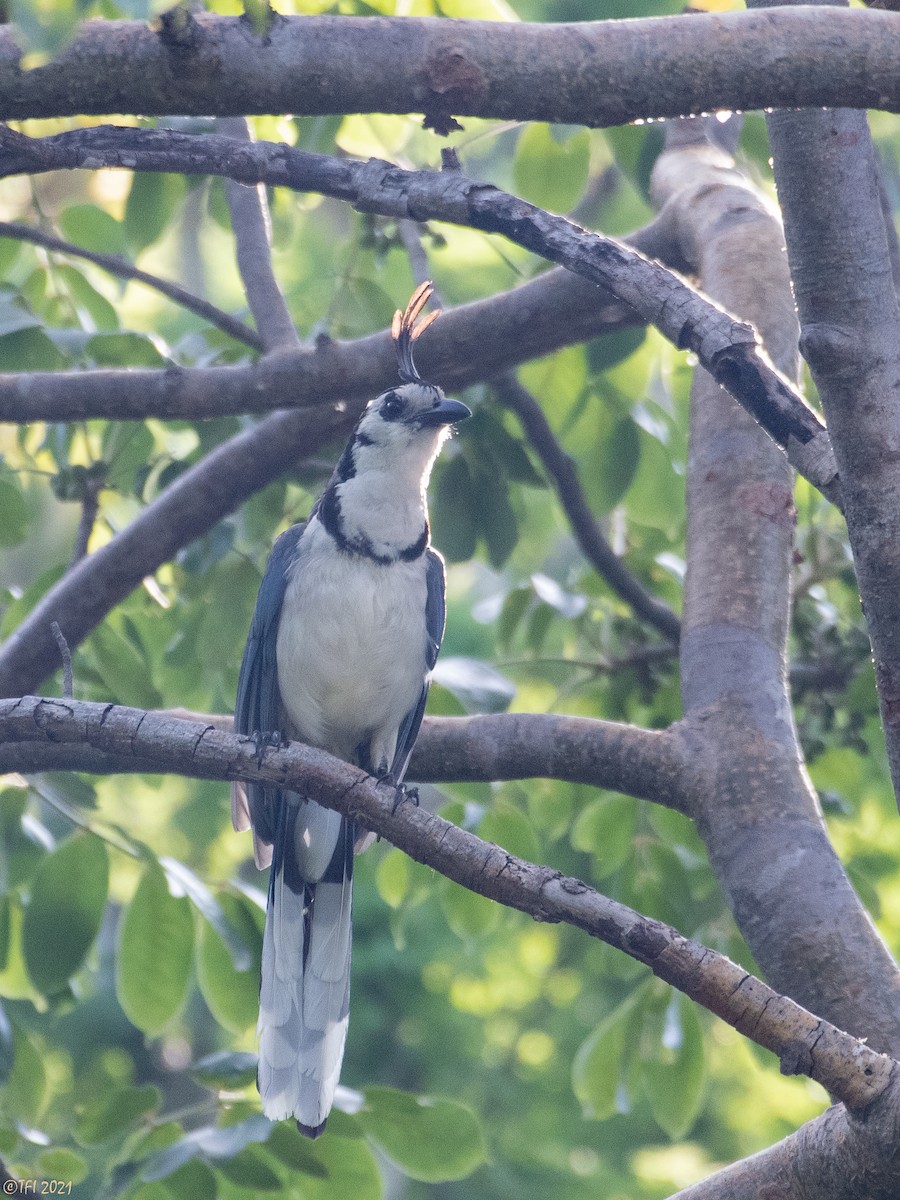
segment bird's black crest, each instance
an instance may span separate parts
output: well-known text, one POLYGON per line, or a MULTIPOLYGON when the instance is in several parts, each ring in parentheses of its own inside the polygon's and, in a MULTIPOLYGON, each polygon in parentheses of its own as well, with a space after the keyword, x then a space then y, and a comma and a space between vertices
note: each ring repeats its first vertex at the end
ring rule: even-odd
POLYGON ((404 312, 396 310, 392 324, 392 331, 398 362, 399 377, 403 383, 423 382, 414 363, 413 344, 417 339, 434 321, 439 315, 439 309, 418 320, 419 315, 433 293, 434 287, 430 281, 425 281, 415 290, 404 312))

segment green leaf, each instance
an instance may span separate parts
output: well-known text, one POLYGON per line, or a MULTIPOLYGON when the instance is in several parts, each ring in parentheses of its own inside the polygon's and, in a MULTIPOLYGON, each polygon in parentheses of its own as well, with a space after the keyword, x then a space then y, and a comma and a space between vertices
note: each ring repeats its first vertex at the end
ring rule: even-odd
POLYGON ((658 1058, 643 1057, 641 1068, 643 1088, 648 1098, 656 1121, 674 1142, 683 1139, 694 1124, 704 1097, 706 1077, 702 1027, 694 1004, 682 994, 674 992, 667 1013, 663 1041, 658 1058))
POLYGON ((428 1183, 465 1179, 487 1158, 480 1122, 471 1110, 454 1101, 418 1096, 390 1088, 372 1088, 366 1090, 366 1104, 356 1117, 367 1134, 386 1155, 405 1173, 415 1179, 428 1183))
POLYGON ((125 210, 124 231, 127 243, 133 253, 137 254, 143 249, 157 240, 171 224, 177 203, 183 195, 185 186, 183 177, 163 173, 139 172, 134 175, 125 210))
POLYGON ((497 903, 466 888, 448 879, 441 879, 440 884, 440 902, 449 926, 458 937, 465 941, 482 936, 491 931, 498 923, 500 909, 497 903))
POLYGON ((218 900, 233 943, 236 934, 243 951, 238 959, 223 939, 220 922, 214 926, 206 920, 201 924, 197 961, 197 977, 201 992, 213 1015, 220 1024, 238 1034, 256 1025, 259 1007, 259 986, 262 940, 253 918, 240 899, 223 893, 218 900))
POLYGON ((217 1164, 218 1170, 231 1182, 243 1188, 250 1189, 254 1192, 268 1192, 277 1191, 282 1188, 282 1180, 268 1164, 257 1146, 249 1146, 232 1158, 223 1158, 217 1164))
POLYGON ((48 1097, 48 1083, 43 1064, 43 1058, 29 1037, 18 1026, 13 1026, 13 1065, 4 1091, 3 1106, 5 1114, 30 1126, 37 1126, 48 1097))
POLYGON ((482 838, 494 842, 510 853, 532 861, 540 857, 540 846, 532 824, 526 815, 510 801, 501 798, 495 800, 481 821, 478 832, 482 838))
POLYGON ((261 935, 253 915, 241 900, 223 891, 218 899, 194 872, 183 863, 168 857, 164 857, 159 860, 170 882, 174 884, 177 890, 183 891, 205 920, 213 928, 228 951, 232 963, 236 971, 245 972, 251 969, 259 956, 261 935))
POLYGON ((200 1082, 209 1087, 233 1090, 242 1088, 255 1081, 257 1066, 257 1055, 245 1052, 221 1051, 209 1055, 199 1060, 190 1067, 190 1073, 200 1082))
POLYGON ((140 1118, 159 1107, 162 1097, 160 1090, 151 1083, 140 1086, 131 1086, 115 1089, 90 1099, 76 1109, 76 1135, 80 1143, 86 1146, 99 1145, 128 1128, 140 1118))
POLYGON ((125 248, 125 238, 122 223, 110 215, 106 210, 92 204, 76 204, 68 207, 61 214, 59 220, 60 226, 65 238, 83 248, 94 252, 118 255, 122 255, 125 248))
POLYGON ((588 364, 592 373, 600 374, 627 358, 642 346, 647 336, 645 327, 641 325, 633 328, 628 328, 595 338, 586 344, 588 364))
POLYGON ((408 894, 410 880, 409 859, 401 850, 391 849, 381 860, 376 871, 376 886, 380 896, 392 908, 399 908, 408 894))
POLYGON ((119 321, 115 307, 98 291, 92 286, 81 272, 74 267, 63 265, 54 268, 54 279, 63 283, 69 291, 70 298, 78 310, 81 322, 100 331, 110 331, 119 329, 119 321))
POLYGON ((459 19, 475 19, 491 21, 516 22, 520 19, 514 9, 504 0, 438 0, 438 9, 444 16, 459 19))
POLYGON ((520 135, 516 149, 514 172, 516 188, 524 198, 552 212, 567 213, 576 206, 587 184, 590 158, 590 137, 586 128, 562 137, 547 124, 535 122, 528 125, 520 135))
POLYGON ((508 481, 499 472, 489 473, 478 469, 473 478, 473 502, 478 518, 479 531, 485 542, 491 564, 498 569, 504 566, 517 543, 519 535, 518 520, 510 502, 508 481))
MULTIPOLYGON (((4 337, 9 334, 22 330, 40 327, 40 322, 20 296, 10 292, 0 291, 0 336, 4 337)), ((4 370, 9 370, 4 361, 4 370)))
POLYGON ((26 372, 60 370, 67 365, 65 357, 42 328, 28 327, 0 337, 0 358, 5 372, 26 372))
POLYGON ((29 976, 37 988, 47 995, 60 991, 80 968, 98 933, 104 913, 108 887, 108 861, 106 847, 100 839, 89 833, 72 835, 41 861, 31 881, 30 898, 24 914, 23 949, 29 976))
POLYGON ((110 487, 127 494, 135 490, 139 470, 146 470, 154 455, 155 445, 153 435, 145 424, 136 422, 110 422, 104 431, 103 452, 104 459, 109 465, 107 480, 110 487))
POLYGON ((162 867, 151 861, 145 869, 136 891, 121 920, 116 963, 116 990, 119 1001, 130 1021, 146 1033, 157 1035, 180 1009, 186 997, 193 953, 193 919, 188 898, 172 896, 162 867))
POLYGON ((98 366, 158 367, 166 365, 168 359, 160 350, 155 340, 147 335, 131 331, 101 332, 94 335, 87 341, 85 349, 88 354, 98 366))
POLYGON ((659 529, 671 535, 677 532, 683 520, 684 508, 684 480, 675 474, 669 451, 655 438, 642 429, 638 433, 640 444, 640 461, 624 500, 629 517, 638 523, 659 529))
POLYGON ((586 806, 579 814, 572 828, 571 841, 575 849, 596 856, 595 872, 598 878, 604 878, 622 866, 632 851, 638 812, 638 802, 630 797, 611 793, 603 795, 586 806))
POLYGON ((572 1086, 586 1119, 605 1120, 617 1112, 620 1065, 633 1015, 645 992, 643 988, 635 988, 624 1001, 605 1018, 582 1044, 575 1056, 572 1069, 572 1086))
POLYGON ((11 903, 9 895, 0 895, 0 972, 5 969, 9 955, 11 931, 11 903))
POLYGON ((28 515, 25 497, 20 487, 9 477, 0 477, 0 546, 15 546, 22 542, 28 533, 28 515))
POLYGON ((162 697, 153 684, 150 663, 131 638, 127 637, 107 621, 95 628, 91 635, 88 644, 93 654, 98 672, 108 688, 111 695, 121 702, 143 708, 156 708, 162 706, 162 697))
MULTIPOLYGON (((43 1151, 39 1156, 37 1161, 39 1170, 43 1177, 50 1180, 64 1181, 76 1185, 84 1181, 88 1174, 88 1167, 84 1157, 65 1147, 57 1147, 43 1151)), ((57 1191, 57 1195, 66 1193, 57 1191)))
POLYGON ((212 1169, 204 1162, 194 1159, 166 1178, 165 1185, 168 1200, 216 1200, 218 1190, 216 1176, 212 1169))
POLYGON ((629 489, 638 468, 641 446, 637 427, 630 417, 610 421, 608 413, 606 419, 599 422, 596 439, 590 455, 587 492, 593 508, 600 513, 609 513, 629 489))
POLYGON ((438 476, 432 495, 430 510, 432 530, 435 543, 449 562, 462 562, 474 557, 477 541, 478 517, 472 494, 472 481, 468 464, 462 455, 457 455, 448 462, 438 476))

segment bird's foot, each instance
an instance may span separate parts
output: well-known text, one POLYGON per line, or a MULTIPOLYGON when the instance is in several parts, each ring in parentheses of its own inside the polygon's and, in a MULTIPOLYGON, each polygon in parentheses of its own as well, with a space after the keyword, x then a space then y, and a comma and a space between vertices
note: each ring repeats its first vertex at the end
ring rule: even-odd
POLYGON ((256 749, 257 764, 261 767, 267 749, 279 749, 287 745, 287 740, 281 732, 277 730, 268 732, 255 731, 251 737, 256 749))
POLYGON ((377 783, 392 787, 395 793, 392 809, 392 816, 396 813, 401 804, 408 801, 418 807, 420 802, 419 793, 417 787, 408 787, 401 782, 396 782, 391 774, 388 773, 377 778, 377 783))

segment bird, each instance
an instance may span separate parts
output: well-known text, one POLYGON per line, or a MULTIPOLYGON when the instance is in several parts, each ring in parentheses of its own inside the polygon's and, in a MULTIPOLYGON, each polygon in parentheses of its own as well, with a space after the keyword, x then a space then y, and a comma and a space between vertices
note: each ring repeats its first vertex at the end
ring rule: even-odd
MULTIPOLYGON (((444 559, 431 545, 426 490, 433 465, 453 426, 471 415, 469 408, 421 378, 414 362, 413 344, 439 314, 420 316, 434 289, 428 281, 417 288, 404 312, 397 311, 391 324, 400 382, 368 403, 308 520, 285 531, 274 544, 262 580, 239 675, 235 711, 235 732, 254 738, 262 755, 268 745, 294 739, 326 751, 405 792, 403 780, 423 716, 431 676, 443 638, 446 612, 444 559)), ((314 1138, 323 1132, 339 1078, 347 1032, 351 949, 351 897, 354 854, 373 838, 347 818, 297 793, 258 782, 232 789, 232 817, 235 830, 252 829, 256 864, 270 870, 261 970, 257 1083, 264 1113, 273 1121, 294 1117, 301 1133, 314 1138)))

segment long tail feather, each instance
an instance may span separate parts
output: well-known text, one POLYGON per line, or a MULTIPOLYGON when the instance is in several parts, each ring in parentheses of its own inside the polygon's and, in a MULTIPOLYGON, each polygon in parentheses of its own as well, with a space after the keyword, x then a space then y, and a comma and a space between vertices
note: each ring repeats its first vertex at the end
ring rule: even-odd
POLYGON ((313 1138, 322 1132, 338 1082, 347 1029, 351 949, 352 827, 346 821, 312 803, 291 799, 283 807, 270 882, 269 901, 263 945, 259 1027, 260 1040, 258 1082, 265 1114, 275 1121, 294 1115, 302 1132, 313 1138))

